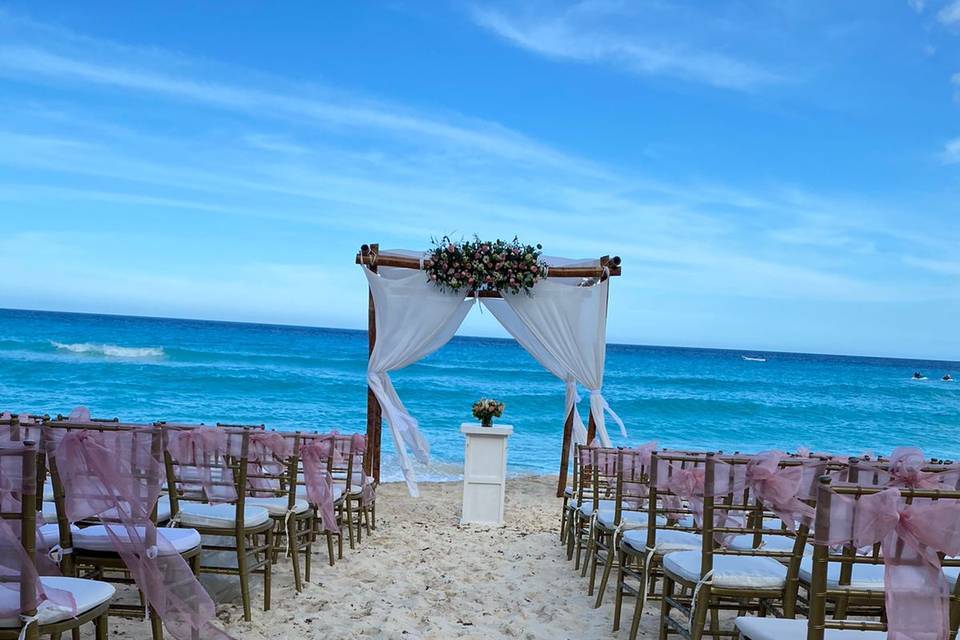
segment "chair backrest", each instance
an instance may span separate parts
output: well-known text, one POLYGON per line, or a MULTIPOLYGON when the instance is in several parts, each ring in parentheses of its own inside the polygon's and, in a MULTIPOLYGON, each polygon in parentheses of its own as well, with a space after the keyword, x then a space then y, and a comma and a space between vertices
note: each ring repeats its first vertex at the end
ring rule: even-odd
POLYGON ((651 451, 647 449, 623 449, 618 452, 618 459, 616 471, 614 523, 619 526, 624 516, 624 512, 640 512, 646 510, 646 501, 649 494, 649 469, 651 458, 651 451))
POLYGON ((176 518, 180 510, 180 500, 228 503, 234 504, 236 508, 236 522, 242 527, 246 492, 250 430, 243 429, 235 430, 203 426, 194 426, 162 424, 165 467, 172 517, 176 518))
POLYGON ((620 450, 615 448, 602 448, 598 447, 590 450, 591 456, 591 468, 592 474, 590 482, 590 491, 593 503, 593 512, 597 513, 600 508, 600 500, 615 501, 620 463, 620 450))
POLYGON ((647 548, 656 549, 658 531, 667 528, 693 533, 699 533, 699 527, 694 521, 697 516, 697 501, 702 500, 702 476, 706 460, 706 453, 665 451, 654 451, 651 455, 651 460, 648 473, 647 528, 647 548))
MULTIPOLYGON (((925 564, 917 555, 914 547, 903 542, 896 533, 882 542, 866 546, 858 552, 856 546, 865 540, 854 540, 860 522, 874 521, 875 512, 863 509, 867 500, 877 501, 884 492, 886 498, 894 498, 887 488, 875 485, 835 484, 825 475, 819 482, 815 521, 813 565, 810 586, 808 640, 823 640, 825 630, 836 629, 885 631, 902 623, 898 618, 905 610, 913 623, 932 618, 924 615, 921 605, 930 605, 930 612, 945 612, 948 608, 934 601, 941 596, 935 579, 919 579, 915 576, 894 575, 893 588, 917 589, 925 585, 932 589, 925 597, 909 596, 906 607, 895 605, 894 611, 888 608, 892 595, 884 590, 851 586, 850 576, 855 565, 884 565, 885 561, 904 562, 909 570, 924 567, 936 573, 936 568, 925 564), (841 614, 827 620, 827 601, 842 603, 851 600, 876 605, 877 620, 865 620, 861 614, 852 620, 841 614), (841 575, 838 581, 828 580, 828 575, 841 575), (839 565, 838 571, 830 571, 830 565, 839 565), (839 554, 835 550, 839 544, 844 548, 839 554)), ((895 488, 900 498, 893 504, 894 511, 908 505, 951 510, 954 527, 959 524, 957 503, 960 499, 960 490, 895 488)), ((955 612, 960 603, 960 581, 956 581, 949 599, 949 609, 955 612)), ((941 567, 960 567, 960 558, 937 553, 941 567)), ((950 637, 955 637, 960 620, 954 612, 949 621, 950 637)), ((923 637, 936 637, 939 630, 932 634, 919 634, 923 637)), ((912 525, 924 529, 924 523, 917 521, 912 525)), ((895 515, 891 521, 896 522, 903 515, 895 515)))
MULTIPOLYGON (((10 598, 4 597, 3 601, 9 604, 11 610, 6 610, 8 605, 3 605, 3 616, 18 614, 24 618, 34 617, 37 613, 39 590, 38 580, 34 566, 36 535, 37 492, 36 479, 37 450, 34 442, 28 440, 21 443, 7 443, 0 447, 0 477, 6 482, 0 489, 0 561, 0 589, 17 590, 17 596, 10 598)), ((21 637, 31 640, 37 639, 37 626, 28 624, 21 637)))

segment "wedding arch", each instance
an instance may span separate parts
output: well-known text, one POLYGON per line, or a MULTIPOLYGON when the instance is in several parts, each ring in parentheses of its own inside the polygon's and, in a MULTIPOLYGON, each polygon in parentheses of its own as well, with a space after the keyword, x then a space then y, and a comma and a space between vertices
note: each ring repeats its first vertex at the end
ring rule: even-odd
POLYGON ((543 257, 540 277, 529 291, 485 288, 468 290, 444 288, 431 281, 423 271, 431 266, 431 253, 405 250, 381 250, 377 244, 363 245, 355 258, 363 270, 369 286, 368 319, 369 346, 367 376, 367 450, 364 462, 366 473, 380 480, 382 422, 385 417, 390 427, 402 472, 411 495, 419 495, 409 453, 425 464, 429 458, 429 444, 420 432, 417 420, 407 411, 392 384, 388 373, 410 365, 439 349, 450 340, 474 304, 483 304, 510 334, 539 363, 565 383, 565 419, 559 469, 557 496, 561 496, 565 487, 571 444, 598 440, 604 446, 610 446, 604 415, 608 413, 626 437, 625 427, 601 393, 605 360, 607 306, 610 276, 621 275, 620 257, 579 260, 543 257), (577 389, 578 382, 590 392, 589 426, 585 427, 577 407, 580 398, 577 389))

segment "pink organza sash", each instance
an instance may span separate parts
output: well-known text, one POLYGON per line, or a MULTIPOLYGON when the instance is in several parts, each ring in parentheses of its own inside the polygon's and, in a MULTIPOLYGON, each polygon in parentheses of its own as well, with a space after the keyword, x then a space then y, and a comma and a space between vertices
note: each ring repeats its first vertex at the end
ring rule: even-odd
POLYGON ((238 498, 233 481, 233 473, 225 458, 228 454, 239 455, 240 451, 232 451, 230 435, 226 429, 207 427, 194 427, 196 428, 168 429, 169 437, 166 449, 179 468, 177 475, 186 490, 202 492, 204 498, 211 503, 235 502, 238 498), (220 477, 215 482, 214 469, 220 477))
POLYGON ((213 601, 197 580, 188 564, 166 539, 159 534, 150 516, 161 491, 161 463, 155 456, 153 429, 99 433, 88 430, 70 431, 60 437, 53 454, 64 489, 67 517, 72 522, 99 516, 112 518, 103 522, 113 545, 148 602, 171 634, 180 640, 193 638, 227 640, 231 637, 210 623, 216 613, 213 601))
MULTIPOLYGON (((0 518, 0 592, 0 618, 16 618, 25 612, 40 607, 56 607, 72 614, 76 614, 76 605, 71 593, 43 586, 40 582, 38 572, 33 560, 27 554, 21 542, 21 530, 8 520, 0 518), (24 583, 31 583, 36 586, 31 592, 21 588, 24 583)), ((0 444, 0 511, 11 513, 22 512, 22 495, 37 494, 36 473, 25 474, 23 464, 25 455, 35 455, 35 450, 12 443, 0 444)))
MULTIPOLYGON (((353 458, 354 473, 359 474, 361 481, 361 505, 368 506, 374 501, 374 490, 373 486, 370 482, 363 465, 363 461, 366 449, 366 437, 361 434, 352 434, 350 442, 350 454, 353 458)), ((353 478, 349 478, 349 485, 352 486, 353 482, 353 478)))
POLYGON ((784 456, 783 452, 771 451, 758 454, 751 459, 746 468, 746 483, 754 497, 777 514, 789 530, 794 531, 798 522, 804 521, 811 522, 816 511, 797 497, 804 492, 803 483, 805 474, 803 466, 780 467, 780 463, 784 456))
POLYGON ((826 545, 851 544, 858 548, 880 543, 885 563, 885 595, 889 640, 946 640, 949 636, 949 588, 941 567, 939 553, 953 556, 960 554, 960 501, 949 499, 916 499, 908 506, 897 488, 890 488, 878 493, 858 498, 834 493, 830 496, 830 518, 827 533, 816 531, 817 543, 826 545))
POLYGON ((334 435, 309 440, 302 445, 300 454, 302 462, 308 499, 318 510, 325 531, 335 532, 339 530, 336 517, 332 487, 333 480, 329 472, 329 461, 334 451, 334 435))
POLYGON ((280 477, 286 469, 286 460, 291 454, 291 445, 279 432, 252 430, 249 432, 248 461, 248 486, 257 492, 265 492, 272 493, 280 489, 280 477))

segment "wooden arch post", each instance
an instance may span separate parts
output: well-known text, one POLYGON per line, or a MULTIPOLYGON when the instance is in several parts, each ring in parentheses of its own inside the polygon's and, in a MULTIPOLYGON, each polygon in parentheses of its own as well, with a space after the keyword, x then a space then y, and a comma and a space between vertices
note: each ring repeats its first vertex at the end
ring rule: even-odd
MULTIPOLYGON (((366 435, 367 445, 365 453, 364 468, 367 475, 373 477, 378 484, 380 480, 381 443, 382 427, 382 407, 368 383, 367 394, 367 416, 366 435)), ((373 351, 376 341, 376 311, 372 293, 368 287, 368 360, 373 351)), ((368 255, 372 252, 375 256, 379 251, 379 244, 371 244, 365 253, 361 248, 361 254, 368 255)), ((377 264, 373 263, 367 267, 373 272, 377 272, 377 264)))

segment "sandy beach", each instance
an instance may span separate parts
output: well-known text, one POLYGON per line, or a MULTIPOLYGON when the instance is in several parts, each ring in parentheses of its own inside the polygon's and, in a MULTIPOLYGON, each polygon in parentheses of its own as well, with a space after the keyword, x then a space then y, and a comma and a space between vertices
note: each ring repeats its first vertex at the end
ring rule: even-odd
MULTIPOLYGON (((275 570, 272 611, 264 612, 255 607, 262 594, 259 579, 254 581, 254 614, 252 623, 243 623, 240 607, 232 602, 219 606, 219 617, 226 630, 239 640, 374 638, 440 640, 450 638, 584 640, 627 636, 625 630, 612 634, 612 589, 602 609, 592 609, 593 599, 586 596, 586 583, 566 560, 558 540, 560 502, 555 496, 555 479, 548 477, 512 478, 507 485, 507 526, 493 529, 459 525, 462 483, 423 483, 419 500, 408 497, 404 484, 385 484, 378 489, 378 529, 355 551, 346 550, 344 559, 331 568, 320 553, 315 554, 313 582, 297 595, 288 563, 281 563, 275 570)), ((132 639, 148 637, 145 622, 110 618, 111 636, 132 639)), ((650 606, 643 623, 646 630, 655 630, 657 617, 650 606)))

